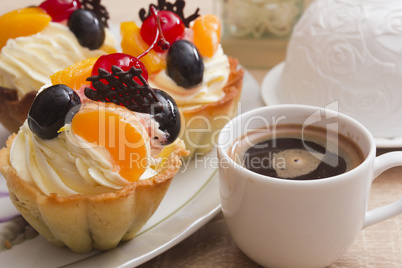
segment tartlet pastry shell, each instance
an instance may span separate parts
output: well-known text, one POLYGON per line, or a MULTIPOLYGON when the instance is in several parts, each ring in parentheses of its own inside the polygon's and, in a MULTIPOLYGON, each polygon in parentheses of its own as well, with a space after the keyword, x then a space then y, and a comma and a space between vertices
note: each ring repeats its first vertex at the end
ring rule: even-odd
POLYGON ((10 149, 16 133, 7 140, 7 147, 0 150, 0 170, 6 179, 11 201, 27 222, 49 241, 59 246, 67 246, 75 252, 84 253, 93 249, 106 250, 116 247, 120 242, 132 239, 140 230, 157 209, 169 186, 173 177, 178 171, 181 164, 180 157, 187 153, 183 143, 168 157, 168 165, 163 165, 164 169, 152 178, 134 182, 117 191, 95 195, 78 194, 65 197, 55 194, 45 195, 36 188, 20 178, 10 163, 10 149))

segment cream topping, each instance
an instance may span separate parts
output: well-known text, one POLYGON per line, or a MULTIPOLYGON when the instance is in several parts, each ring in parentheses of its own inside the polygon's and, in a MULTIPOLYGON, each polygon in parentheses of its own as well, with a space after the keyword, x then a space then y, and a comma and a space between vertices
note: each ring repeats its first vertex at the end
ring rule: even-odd
MULTIPOLYGON (((23 180, 39 189, 45 194, 56 193, 63 196, 67 196, 73 194, 94 194, 108 192, 122 188, 130 183, 118 174, 112 162, 109 153, 105 148, 97 146, 92 146, 79 136, 69 131, 69 124, 64 127, 67 130, 60 133, 57 138, 51 139, 41 139, 32 133, 26 121, 18 133, 11 147, 10 160, 12 166, 23 180)), ((139 179, 148 179, 157 173, 149 166, 139 179)), ((139 131, 147 135, 146 127, 142 125, 142 119, 135 124, 131 124, 139 131)), ((157 160, 150 156, 151 149, 149 146, 148 150, 149 154, 148 158, 152 161, 147 161, 148 165, 157 160)))
POLYGON ((179 86, 167 75, 166 70, 162 70, 157 73, 150 76, 149 78, 149 82, 151 86, 168 92, 175 100, 179 106, 203 104, 215 102, 223 98, 224 94, 223 89, 228 80, 230 72, 230 64, 227 55, 225 55, 221 46, 219 48, 211 58, 204 57, 204 69, 203 80, 201 84, 191 89, 185 89, 179 86))
MULTIPOLYGON (((91 57, 97 57, 106 53, 101 50, 91 50, 81 46, 73 33, 65 26, 61 24, 50 22, 48 26, 40 32, 34 35, 9 39, 6 44, 1 50, 0 55, 0 86, 17 89, 20 97, 33 90, 37 90, 45 84, 50 83, 50 76, 56 72, 63 69, 68 66, 91 57)), ((106 35, 104 44, 114 47, 116 47, 116 41, 108 29, 105 29, 106 35)))

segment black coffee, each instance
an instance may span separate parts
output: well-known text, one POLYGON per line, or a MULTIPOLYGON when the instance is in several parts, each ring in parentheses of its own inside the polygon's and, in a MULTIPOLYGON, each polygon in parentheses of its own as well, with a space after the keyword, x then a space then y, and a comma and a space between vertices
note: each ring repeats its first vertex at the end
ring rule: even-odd
POLYGON ((364 158, 360 148, 350 139, 338 133, 329 131, 323 128, 315 127, 304 128, 300 125, 280 125, 275 127, 275 131, 270 130, 249 134, 234 144, 231 153, 231 157, 237 162, 253 172, 272 177, 295 180, 309 180, 326 178, 341 174, 354 168, 363 162, 364 158))

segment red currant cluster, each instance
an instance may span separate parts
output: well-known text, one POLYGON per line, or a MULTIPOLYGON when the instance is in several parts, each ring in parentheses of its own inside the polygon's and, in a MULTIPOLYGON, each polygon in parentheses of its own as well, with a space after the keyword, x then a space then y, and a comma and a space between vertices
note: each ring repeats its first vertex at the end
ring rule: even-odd
MULTIPOLYGON (((179 16, 172 12, 167 10, 163 10, 158 12, 158 16, 149 16, 142 24, 140 33, 142 38, 148 45, 152 45, 157 34, 158 28, 158 18, 160 21, 160 27, 163 34, 166 40, 169 44, 173 44, 177 40, 183 38, 185 31, 185 25, 181 20, 179 16)), ((154 50, 158 52, 163 52, 162 48, 158 47, 154 47, 154 50)), ((151 7, 151 12, 155 12, 155 8, 151 7)))
MULTIPOLYGON (((154 49, 162 52, 169 48, 169 40, 172 40, 172 36, 171 31, 172 27, 164 28, 164 25, 170 25, 174 23, 170 21, 165 17, 160 16, 167 13, 158 12, 154 7, 152 10, 152 15, 148 18, 149 23, 144 26, 145 28, 144 32, 147 32, 147 28, 151 32, 152 30, 152 36, 147 34, 148 39, 149 49, 145 51, 140 55, 136 57, 127 54, 121 53, 115 53, 101 56, 97 61, 94 66, 92 72, 92 76, 95 76, 99 74, 98 68, 101 68, 111 73, 111 67, 114 65, 120 68, 124 71, 127 71, 133 67, 137 68, 141 68, 143 78, 148 81, 148 74, 145 65, 139 60, 144 56, 152 49, 154 49), (170 34, 166 37, 164 36, 166 33, 170 34), (159 46, 154 46, 157 44, 159 46)), ((172 19, 174 16, 169 15, 172 19)), ((169 11, 166 12, 170 13, 175 14, 169 11)), ((177 17, 179 20, 181 19, 177 17)))
MULTIPOLYGON (((158 28, 160 28, 160 32, 163 33, 164 38, 171 46, 166 55, 167 75, 173 79, 176 83, 178 85, 186 89, 192 88, 202 82, 204 69, 204 65, 203 60, 196 46, 192 42, 186 41, 192 39, 191 36, 192 31, 186 31, 186 28, 180 16, 169 10, 161 10, 158 17, 150 16, 144 20, 140 30, 140 35, 145 42, 150 45, 154 42, 153 37, 156 33, 158 28)), ((155 11, 154 6, 150 6, 150 11, 152 15, 155 11)), ((153 49, 157 52, 163 52, 160 48, 156 47, 153 49)), ((198 15, 196 13, 194 17, 195 19, 198 15)))
POLYGON ((112 65, 116 65, 123 70, 127 70, 132 67, 141 68, 144 78, 148 79, 148 73, 144 65, 139 60, 148 53, 152 49, 158 53, 164 53, 167 51, 166 59, 167 69, 167 74, 180 86, 187 89, 192 88, 200 83, 203 78, 204 64, 201 56, 195 45, 186 40, 191 39, 190 35, 192 31, 186 31, 186 27, 179 15, 169 10, 157 11, 154 6, 150 6, 150 15, 144 21, 140 29, 140 36, 150 47, 140 55, 136 57, 121 53, 102 56, 96 64, 92 75, 98 75, 97 68, 102 68, 110 72, 112 65))

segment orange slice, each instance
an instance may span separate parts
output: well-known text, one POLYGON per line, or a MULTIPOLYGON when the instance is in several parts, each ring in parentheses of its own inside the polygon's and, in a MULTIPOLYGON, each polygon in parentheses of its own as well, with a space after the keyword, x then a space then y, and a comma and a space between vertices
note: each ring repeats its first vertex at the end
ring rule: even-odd
MULTIPOLYGON (((124 53, 137 57, 149 48, 149 46, 142 38, 140 34, 140 28, 133 22, 123 22, 120 26, 121 33, 122 39, 121 46, 124 53)), ((140 59, 145 66, 149 74, 151 74, 163 69, 166 68, 166 62, 161 56, 161 55, 153 50, 151 50, 148 54, 140 59)))
POLYGON ((90 85, 90 82, 86 81, 87 78, 91 76, 92 69, 94 65, 98 58, 90 58, 74 64, 54 74, 50 77, 53 85, 58 84, 64 84, 68 86, 73 89, 78 90, 84 85, 90 85))
POLYGON ((128 181, 132 182, 138 180, 148 167, 148 162, 149 148, 147 145, 147 140, 148 135, 138 119, 133 113, 128 112, 123 108, 113 104, 93 103, 82 107, 78 113, 73 118, 71 124, 71 129, 73 133, 81 137, 86 141, 93 145, 106 148, 110 155, 111 161, 114 165, 115 171, 128 181))
POLYGON ((9 39, 23 36, 27 36, 35 34, 41 31, 48 25, 52 18, 42 9, 38 7, 29 7, 26 8, 15 10, 5 14, 0 17, 0 49, 4 46, 9 39))
POLYGON ((221 31, 221 27, 219 19, 214 15, 204 15, 199 17, 193 22, 192 28, 194 32, 194 43, 197 48, 202 56, 212 57, 218 48, 220 43, 221 31))

